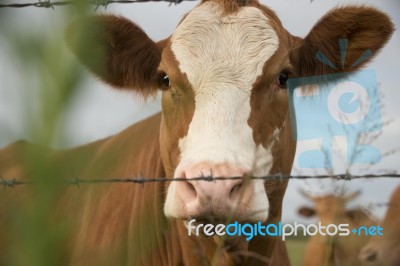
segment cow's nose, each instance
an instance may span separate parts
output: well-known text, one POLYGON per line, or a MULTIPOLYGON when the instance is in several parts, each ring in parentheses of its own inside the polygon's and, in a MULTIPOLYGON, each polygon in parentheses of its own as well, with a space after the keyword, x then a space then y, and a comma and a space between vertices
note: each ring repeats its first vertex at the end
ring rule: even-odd
POLYGON ((373 262, 375 261, 377 257, 377 253, 374 249, 370 248, 365 248, 363 249, 362 249, 359 256, 360 260, 368 262, 373 262))
POLYGON ((223 219, 228 218, 230 214, 237 216, 242 210, 247 208, 253 195, 253 186, 243 178, 248 171, 244 169, 227 164, 211 165, 207 163, 202 163, 187 167, 178 172, 177 177, 187 178, 187 181, 178 182, 176 186, 176 192, 183 204, 188 217, 207 217, 212 216, 223 219), (213 180, 209 181, 205 180, 189 180, 192 178, 201 176, 208 177, 217 177, 222 179, 213 180), (234 177, 237 179, 230 179, 234 177))

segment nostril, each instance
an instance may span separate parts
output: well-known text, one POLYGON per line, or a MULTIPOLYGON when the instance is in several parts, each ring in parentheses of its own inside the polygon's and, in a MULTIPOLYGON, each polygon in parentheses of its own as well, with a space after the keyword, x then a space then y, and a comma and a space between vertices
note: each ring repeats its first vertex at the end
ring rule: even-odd
POLYGON ((185 190, 185 194, 186 194, 188 200, 195 199, 196 199, 197 195, 196 189, 195 189, 194 185, 187 181, 181 181, 184 182, 184 186, 183 189, 185 190))
POLYGON ((360 254, 360 259, 366 261, 370 262, 374 262, 377 258, 377 251, 369 247, 362 250, 360 254))
POLYGON ((374 251, 370 251, 370 252, 367 256, 367 258, 366 256, 367 261, 371 262, 375 261, 376 257, 377 257, 377 253, 374 251))
POLYGON ((242 183, 238 183, 240 184, 237 184, 234 186, 232 188, 229 195, 231 199, 235 198, 239 193, 240 190, 242 186, 242 183))

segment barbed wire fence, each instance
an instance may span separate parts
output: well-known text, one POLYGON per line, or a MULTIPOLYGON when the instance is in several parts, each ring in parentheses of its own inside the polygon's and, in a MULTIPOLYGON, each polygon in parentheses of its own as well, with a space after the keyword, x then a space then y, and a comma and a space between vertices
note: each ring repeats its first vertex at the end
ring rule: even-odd
MULTIPOLYGON (((222 177, 204 176, 189 178, 168 178, 164 177, 158 178, 148 178, 141 175, 139 177, 125 178, 114 178, 92 179, 84 179, 75 177, 58 181, 52 181, 52 183, 69 186, 78 186, 85 184, 127 183, 138 184, 168 182, 202 181, 209 182, 227 180, 253 180, 276 181, 282 181, 292 179, 298 179, 302 180, 311 179, 320 179, 343 180, 348 181, 358 179, 387 178, 400 178, 400 174, 395 173, 391 174, 381 174, 377 175, 373 174, 363 175, 353 175, 349 173, 344 174, 330 175, 317 175, 313 176, 309 175, 273 175, 258 177, 250 176, 238 177, 240 176, 228 177, 222 177)), ((44 183, 33 180, 20 180, 13 178, 5 178, 0 175, 0 185, 6 188, 13 188, 20 185, 38 185, 44 183)))
MULTIPOLYGON (((23 8, 28 7, 47 8, 51 8, 53 9, 58 6, 63 6, 72 5, 75 3, 72 1, 60 1, 40 0, 38 2, 20 3, 0 4, 0 8, 23 8)), ((168 2, 171 4, 178 4, 184 1, 199 1, 197 0, 87 0, 87 4, 92 5, 96 7, 95 9, 101 6, 106 7, 111 4, 131 4, 135 3, 154 2, 168 2)))

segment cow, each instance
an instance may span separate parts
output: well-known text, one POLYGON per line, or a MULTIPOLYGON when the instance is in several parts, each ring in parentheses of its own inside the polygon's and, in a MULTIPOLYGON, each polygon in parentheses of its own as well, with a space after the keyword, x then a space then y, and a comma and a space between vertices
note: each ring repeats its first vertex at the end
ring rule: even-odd
MULTIPOLYGON (((81 185, 79 189, 66 188, 57 201, 51 201, 51 225, 55 227, 55 221, 68 221, 68 231, 60 261, 69 265, 290 265, 284 243, 279 238, 270 236, 257 236, 248 242, 242 237, 225 238, 188 236, 187 223, 191 219, 212 224, 223 223, 227 221, 277 223, 281 220, 282 202, 287 184, 286 180, 232 179, 227 177, 265 176, 272 174, 290 175, 296 147, 292 134, 287 89, 288 78, 358 71, 374 56, 358 64, 353 64, 367 49, 376 55, 390 38, 394 30, 393 24, 387 15, 373 7, 357 6, 338 7, 323 16, 304 39, 288 33, 274 11, 254 0, 204 0, 186 14, 170 37, 157 42, 151 40, 141 28, 126 18, 113 15, 104 15, 78 19, 66 29, 67 45, 85 67, 104 82, 117 89, 139 94, 147 98, 162 91, 162 112, 140 122, 113 136, 71 149, 35 152, 44 156, 44 168, 53 166, 51 171, 45 171, 28 161, 22 166, 27 154, 32 154, 32 145, 23 141, 12 144, 0 151, 0 172, 3 178, 27 179, 34 174, 62 178, 77 176, 88 180, 115 177, 184 178, 183 182, 157 182, 135 185, 122 183, 103 185, 81 185), (338 39, 347 39, 349 44, 343 69, 332 69, 315 59, 316 52, 324 53, 334 65, 342 65, 338 39), (211 181, 190 179, 203 176, 221 177, 226 179, 211 181)), ((28 198, 33 195, 24 186, 4 191, 12 199, 13 195, 28 198)), ((12 243, 11 224, 4 234, 9 241, 0 245, 18 250, 18 243, 12 243)), ((1 210, 7 209, 11 204, 2 202, 1 210)))
POLYGON ((361 251, 359 257, 362 262, 362 265, 391 266, 400 265, 400 231, 399 227, 400 221, 400 186, 395 189, 390 198, 387 211, 381 225, 383 229, 383 236, 378 235, 371 239, 361 251))
MULTIPOLYGON (((342 265, 360 265, 358 258, 358 253, 369 238, 367 235, 361 235, 335 236, 317 234, 311 237, 306 244, 303 261, 303 266, 342 265)), ((347 209, 347 203, 357 197, 361 193, 358 191, 341 196, 330 194, 322 196, 314 196, 303 191, 301 193, 314 203, 314 208, 304 206, 299 209, 299 214, 305 217, 311 217, 316 216, 318 221, 324 226, 334 224, 338 226, 341 224, 348 224, 348 229, 350 230, 364 226, 368 227, 377 225, 377 221, 373 218, 363 208, 347 209)))

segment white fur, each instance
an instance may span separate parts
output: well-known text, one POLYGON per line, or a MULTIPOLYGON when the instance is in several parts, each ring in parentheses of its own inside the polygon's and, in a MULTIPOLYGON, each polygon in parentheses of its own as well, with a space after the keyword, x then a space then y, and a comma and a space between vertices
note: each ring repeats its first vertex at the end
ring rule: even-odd
MULTIPOLYGON (((253 130, 248 124, 251 110, 250 101, 252 85, 262 73, 264 64, 276 51, 279 45, 278 36, 269 23, 268 19, 259 9, 252 7, 244 7, 237 13, 226 16, 222 15, 218 4, 211 2, 207 2, 200 5, 191 12, 178 27, 171 39, 172 43, 171 48, 178 62, 181 72, 185 73, 195 92, 195 111, 186 137, 179 140, 179 145, 181 153, 181 161, 177 168, 176 173, 187 166, 202 162, 210 162, 214 164, 227 163, 238 166, 255 175, 267 175, 272 167, 272 155, 270 150, 256 145, 253 139, 253 130)), ((268 209, 268 200, 262 182, 255 182, 256 191, 250 212, 260 208, 268 209)), ((173 203, 174 181, 169 188, 165 209, 166 215, 176 213, 176 203, 173 203)))

